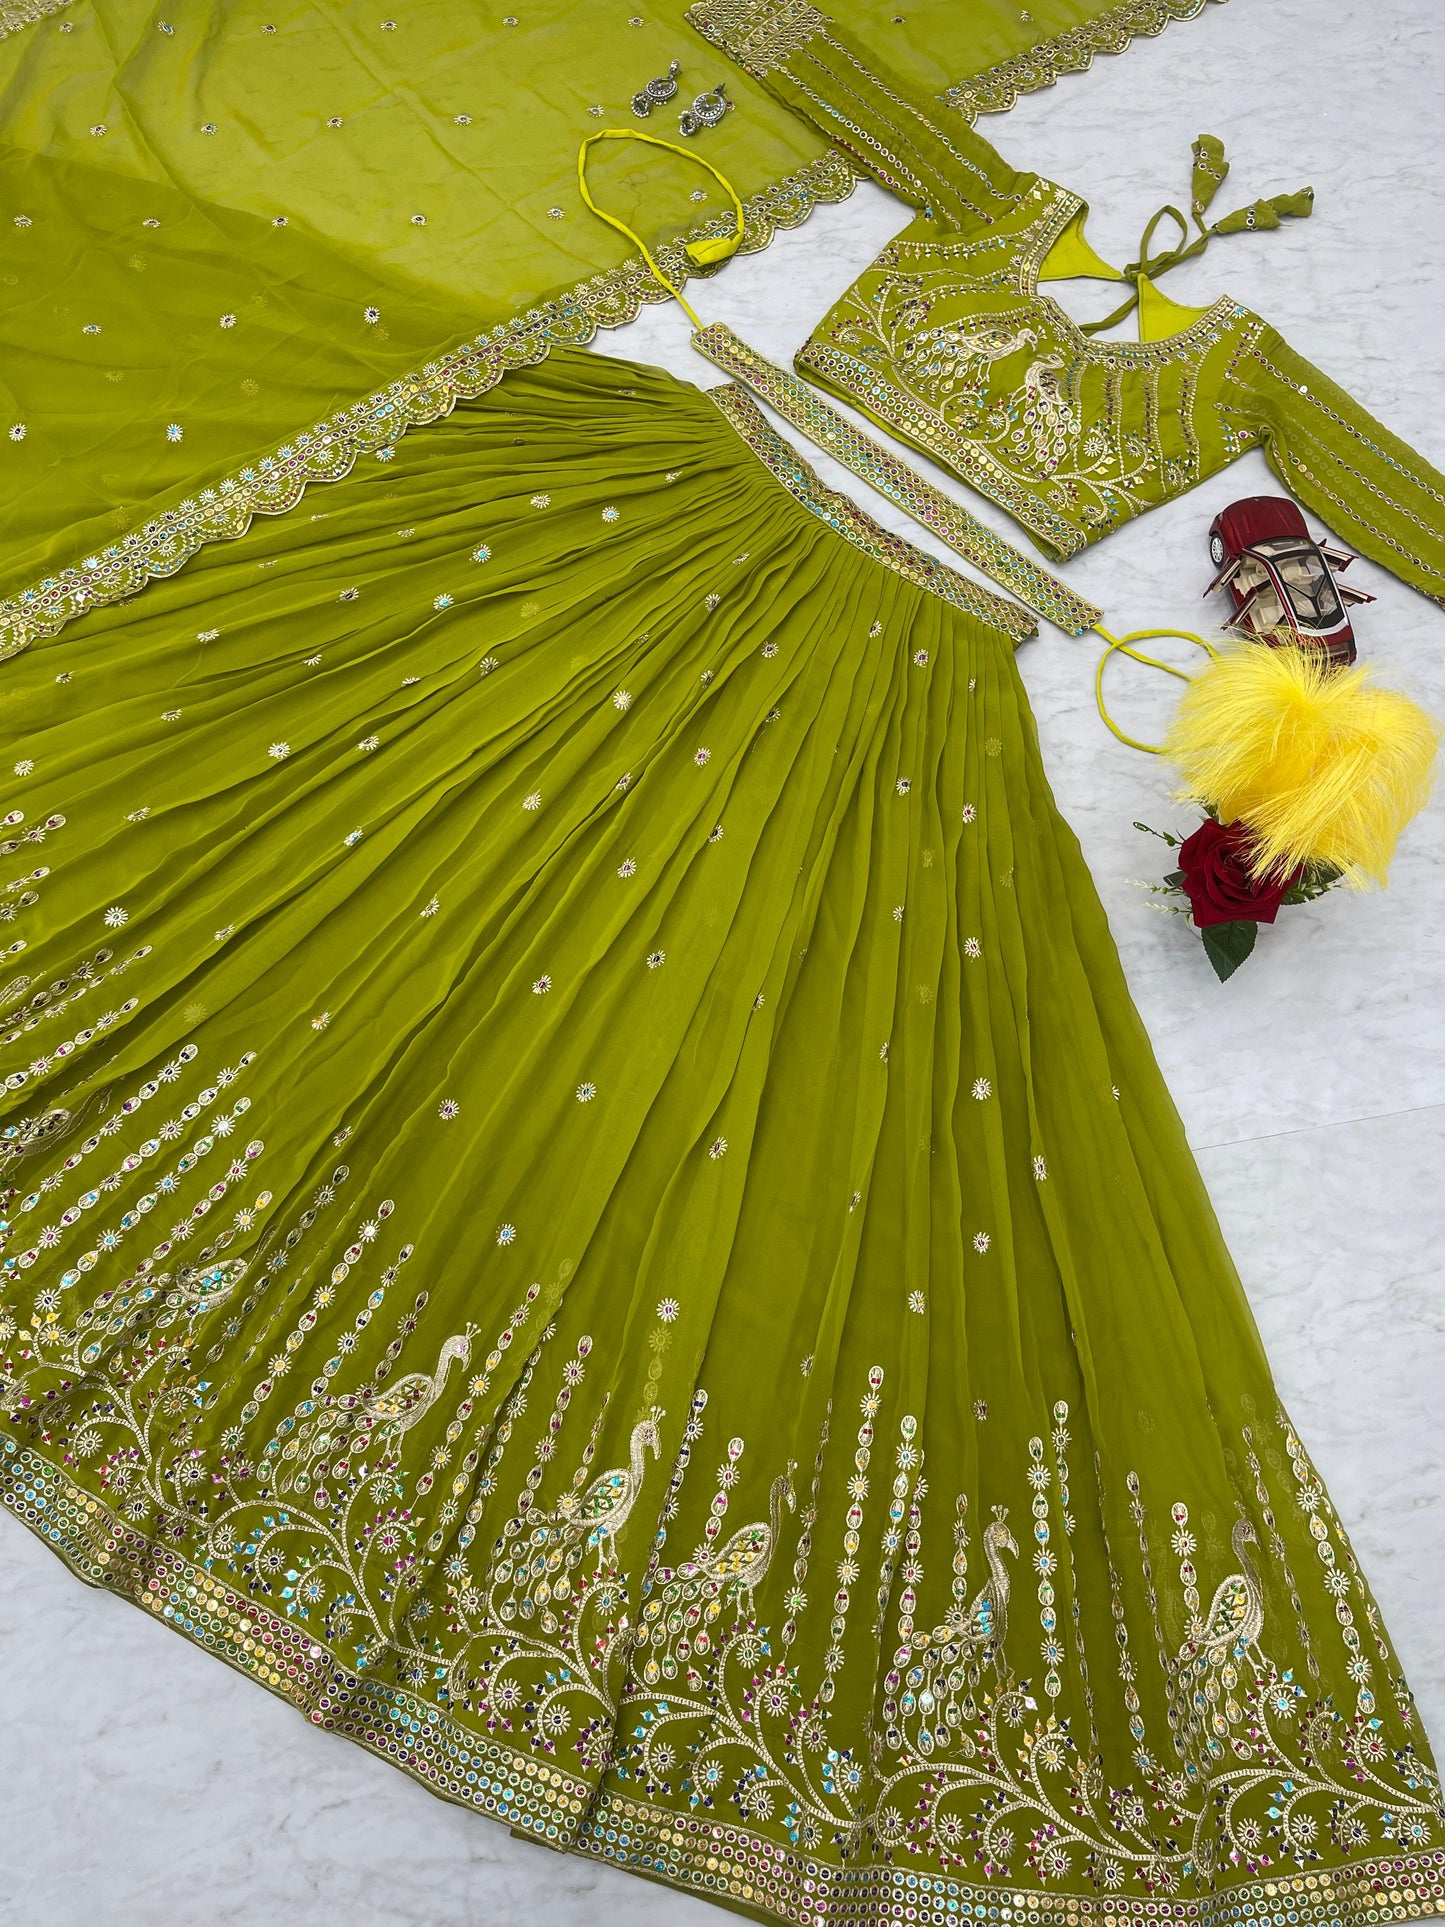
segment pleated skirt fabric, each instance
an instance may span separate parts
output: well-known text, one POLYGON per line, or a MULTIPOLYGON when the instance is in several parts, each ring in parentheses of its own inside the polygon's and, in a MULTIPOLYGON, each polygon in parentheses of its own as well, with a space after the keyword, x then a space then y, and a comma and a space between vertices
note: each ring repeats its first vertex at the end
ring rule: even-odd
POLYGON ((0 1477, 6 1501, 71 1563, 441 1792, 550 1845, 607 1858, 760 1918, 800 1922, 1412 1919, 1441 1893, 1437 1791, 1405 1685, 1338 1519, 1284 1413, 1074 840, 1053 806, 1007 637, 776 476, 711 398, 656 371, 562 350, 278 517, 7 664, 5 795, 0 1477))

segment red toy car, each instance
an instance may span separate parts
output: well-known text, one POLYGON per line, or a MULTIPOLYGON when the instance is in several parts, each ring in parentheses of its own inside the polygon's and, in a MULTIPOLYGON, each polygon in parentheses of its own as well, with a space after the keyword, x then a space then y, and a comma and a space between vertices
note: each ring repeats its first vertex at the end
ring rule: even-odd
POLYGON ((1211 527, 1208 548, 1218 571, 1204 596, 1227 587, 1234 611, 1223 627, 1275 646, 1288 643, 1323 649, 1331 666, 1345 667, 1356 660, 1356 645, 1348 615, 1348 605, 1373 601, 1375 597, 1337 582, 1335 572, 1343 572, 1355 558, 1352 554, 1312 540, 1300 510, 1291 499, 1265 496, 1241 499, 1220 512, 1211 527))

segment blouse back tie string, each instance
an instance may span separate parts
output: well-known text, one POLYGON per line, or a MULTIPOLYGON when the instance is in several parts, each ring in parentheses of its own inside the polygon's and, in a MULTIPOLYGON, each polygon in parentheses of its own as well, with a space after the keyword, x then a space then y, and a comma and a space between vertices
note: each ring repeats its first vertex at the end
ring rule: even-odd
POLYGON ((1093 629, 1108 645, 1096 664, 1095 695, 1097 709, 1106 726, 1122 744, 1146 753, 1161 754, 1164 746, 1143 743, 1125 733, 1114 721, 1105 704, 1103 690, 1104 674, 1107 664, 1116 653, 1126 655, 1135 661, 1187 682, 1193 680, 1188 672, 1143 652, 1134 645, 1140 642, 1165 637, 1175 637, 1195 644, 1206 651, 1212 660, 1219 660, 1221 652, 1213 643, 1195 633, 1173 628, 1149 628, 1116 637, 1097 622, 1093 629))
POLYGON ((1212 238, 1234 232, 1276 229, 1284 218, 1308 219, 1313 207, 1313 190, 1307 186, 1297 192, 1260 199, 1208 226, 1202 218, 1230 170, 1223 145, 1214 135, 1200 135, 1194 144, 1191 210, 1197 234, 1191 241, 1189 223, 1177 207, 1166 203, 1151 216, 1141 236, 1138 258, 1121 270, 1121 278, 1131 284, 1129 295, 1121 305, 1101 320, 1080 324, 1082 333, 1096 334, 1123 321, 1140 304, 1139 280, 1153 281, 1173 268, 1204 253, 1212 238), (1178 239, 1174 247, 1151 256, 1150 250, 1156 228, 1166 217, 1177 225, 1178 239))

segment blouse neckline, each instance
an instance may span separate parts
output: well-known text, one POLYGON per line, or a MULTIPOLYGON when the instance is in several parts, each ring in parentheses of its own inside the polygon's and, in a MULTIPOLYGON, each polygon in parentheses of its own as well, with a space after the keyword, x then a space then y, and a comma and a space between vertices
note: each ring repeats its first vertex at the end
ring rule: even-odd
POLYGON ((1050 194, 1052 204, 1043 210, 1034 235, 1016 256, 1019 292, 1049 315, 1060 333, 1069 338, 1076 358, 1106 365, 1155 367, 1186 359, 1216 342, 1220 327, 1243 317, 1246 312, 1229 296, 1219 296, 1189 325, 1160 339, 1148 341, 1103 340, 1088 334, 1058 300, 1042 291, 1038 276, 1052 246, 1072 218, 1081 212, 1087 215, 1087 203, 1080 196, 1040 177, 1038 190, 1050 194))

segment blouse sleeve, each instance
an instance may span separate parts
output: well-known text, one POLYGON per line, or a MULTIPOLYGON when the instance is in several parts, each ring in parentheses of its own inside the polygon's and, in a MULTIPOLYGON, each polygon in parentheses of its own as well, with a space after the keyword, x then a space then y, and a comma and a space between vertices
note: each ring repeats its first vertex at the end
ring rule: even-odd
POLYGON ((863 173, 946 227, 998 217, 1015 206, 1037 178, 1011 169, 994 148, 960 117, 885 72, 833 21, 806 0, 697 0, 686 15, 691 25, 743 67, 785 106, 813 125, 863 173))
POLYGON ((1225 379, 1220 406, 1242 443, 1258 439, 1272 468, 1294 495, 1321 518, 1338 538, 1445 606, 1445 476, 1359 406, 1345 391, 1287 346, 1274 330, 1262 325, 1248 333, 1225 379))

